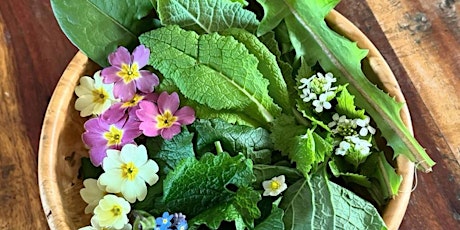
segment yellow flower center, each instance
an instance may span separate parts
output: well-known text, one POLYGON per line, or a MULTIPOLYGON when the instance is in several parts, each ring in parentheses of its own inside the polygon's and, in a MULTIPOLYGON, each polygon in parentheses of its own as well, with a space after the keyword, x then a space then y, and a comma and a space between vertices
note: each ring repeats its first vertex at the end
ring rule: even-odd
POLYGON ((93 97, 93 102, 99 104, 104 104, 109 97, 108 93, 101 87, 97 89, 95 89, 92 91, 93 97))
POLYGON ((122 177, 130 180, 134 180, 138 172, 138 168, 135 166, 133 162, 128 162, 130 163, 123 164, 121 168, 122 168, 122 177))
POLYGON ((139 78, 141 76, 138 68, 138 64, 136 63, 131 64, 133 65, 122 64, 121 69, 121 70, 117 72, 117 75, 121 77, 123 79, 126 84, 134 80, 139 78))
POLYGON ((165 224, 169 221, 167 220, 169 219, 163 218, 163 222, 162 220, 163 224, 165 224))
POLYGON ((277 181, 271 181, 270 186, 271 190, 276 190, 280 188, 281 184, 277 181))
POLYGON ((122 104, 122 108, 134 107, 135 106, 145 97, 137 94, 135 94, 133 98, 129 101, 125 102, 122 104))
POLYGON ((157 126, 158 129, 168 128, 171 127, 178 118, 172 114, 169 110, 166 110, 164 113, 156 116, 157 126))
POLYGON ((113 217, 117 217, 121 215, 122 213, 122 208, 121 206, 116 204, 116 205, 113 206, 111 210, 110 210, 113 216, 113 217))
POLYGON ((114 126, 110 126, 109 131, 108 131, 103 134, 105 139, 107 140, 107 146, 111 146, 121 144, 121 142, 123 135, 123 130, 121 130, 117 128, 114 126))

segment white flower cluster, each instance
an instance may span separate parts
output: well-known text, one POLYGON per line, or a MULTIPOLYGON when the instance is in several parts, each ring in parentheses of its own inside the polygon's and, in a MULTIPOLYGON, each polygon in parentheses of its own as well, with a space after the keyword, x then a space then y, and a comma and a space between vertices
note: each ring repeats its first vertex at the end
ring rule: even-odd
POLYGON ((338 87, 333 87, 333 83, 336 82, 336 78, 334 77, 332 73, 327 73, 324 75, 318 72, 318 73, 313 75, 309 78, 301 78, 299 82, 303 84, 298 87, 302 92, 300 96, 304 102, 308 102, 312 101, 312 105, 315 106, 315 111, 319 113, 326 109, 330 109, 332 106, 330 102, 336 95, 335 91, 338 87))
POLYGON ((344 137, 339 146, 336 150, 336 155, 340 155, 344 156, 351 151, 359 152, 361 155, 365 156, 369 155, 370 151, 371 143, 367 140, 359 138, 364 137, 375 134, 376 131, 377 130, 370 125, 370 118, 366 115, 364 119, 350 119, 343 115, 340 116, 337 112, 332 117, 333 121, 328 124, 328 128, 333 128, 332 131, 334 133, 344 137), (356 130, 359 129, 359 132, 356 130))
POLYGON ((145 199, 147 192, 147 188, 146 183, 152 185, 156 183, 160 177, 156 174, 159 170, 158 166, 156 162, 148 158, 146 148, 142 145, 138 146, 131 144, 127 144, 120 150, 107 150, 107 156, 103 161, 102 167, 105 172, 97 179, 87 179, 83 182, 84 188, 80 190, 80 194, 84 201, 89 204, 85 209, 85 213, 93 213, 94 215, 91 220, 91 225, 80 229, 83 230, 104 229, 117 230, 129 230, 133 228, 128 222, 127 214, 131 211, 130 203, 134 203, 137 200, 141 201, 145 199))

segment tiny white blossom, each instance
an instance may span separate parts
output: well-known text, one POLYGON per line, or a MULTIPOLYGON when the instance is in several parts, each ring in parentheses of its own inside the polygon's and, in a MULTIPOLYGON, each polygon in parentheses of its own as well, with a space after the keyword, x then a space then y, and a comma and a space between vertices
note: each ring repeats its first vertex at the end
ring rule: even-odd
POLYGON ((103 186, 95 179, 90 178, 83 181, 84 188, 80 189, 80 194, 83 200, 88 204, 85 208, 85 213, 88 214, 93 212, 95 207, 97 206, 99 202, 107 193, 105 190, 105 186, 103 186))
POLYGON ((104 84, 100 75, 100 70, 93 75, 93 78, 86 76, 80 77, 80 84, 75 87, 75 93, 78 97, 75 103, 75 109, 80 112, 80 116, 84 117, 92 115, 97 115, 101 114, 111 106, 116 100, 113 95, 113 84, 104 84))
POLYGON ((132 229, 132 225, 129 223, 126 224, 122 227, 124 228, 119 229, 111 227, 105 227, 100 225, 99 222, 99 221, 96 216, 93 216, 91 219, 91 226, 89 226, 83 227, 78 229, 81 230, 130 230, 132 229))
MULTIPOLYGON (((329 103, 328 98, 330 94, 326 93, 324 93, 319 96, 319 99, 314 100, 312 104, 314 107, 315 105, 315 110, 317 113, 321 113, 323 110, 324 109, 330 109, 332 106, 330 102, 329 103)), ((329 92, 332 93, 333 95, 333 92, 329 92)))
POLYGON ((356 119, 355 123, 356 121, 357 126, 361 127, 359 134, 362 136, 366 136, 369 134, 367 133, 374 134, 375 134, 376 130, 376 129, 372 127, 369 123, 370 123, 370 117, 366 116, 365 117, 364 119, 356 119))
POLYGON ((99 177, 100 184, 107 186, 105 191, 112 193, 121 193, 125 199, 132 203, 133 203, 137 200, 141 201, 145 199, 147 192, 147 187, 145 183, 152 185, 156 183, 160 177, 156 174, 159 170, 158 166, 156 162, 148 158, 146 149, 144 145, 137 146, 133 144, 127 144, 120 150, 107 150, 107 156, 103 161, 102 166, 105 172, 99 177))
POLYGON ((310 88, 310 83, 313 78, 313 77, 309 78, 304 78, 300 79, 300 83, 302 83, 301 87, 300 85, 299 88, 299 89, 310 88))
POLYGON ((353 119, 348 119, 345 115, 341 115, 341 116, 337 113, 335 113, 332 117, 333 121, 327 124, 329 128, 335 128, 331 130, 334 134, 339 134, 343 136, 350 136, 356 134, 356 130, 355 130, 357 126, 355 120, 353 119))
POLYGON ((280 176, 272 178, 271 180, 264 181, 262 184, 265 191, 264 190, 263 196, 277 196, 282 192, 287 189, 287 186, 285 182, 285 177, 284 175, 280 175, 280 176))
POLYGON ((112 194, 108 194, 101 200, 97 206, 94 211, 94 218, 98 221, 98 225, 103 227, 103 229, 121 229, 125 227, 128 223, 128 219, 127 214, 131 211, 131 207, 129 203, 123 198, 112 194))
POLYGON ((303 89, 301 94, 300 97, 304 102, 308 102, 312 100, 317 99, 317 95, 316 94, 311 92, 310 89, 303 89))
POLYGON ((359 137, 355 136, 351 137, 350 138, 351 142, 353 142, 354 146, 354 150, 359 152, 361 155, 366 156, 370 154, 370 147, 373 145, 366 140, 360 139, 359 137))
POLYGON ((341 141, 339 145, 339 149, 338 147, 335 152, 336 155, 340 155, 342 156, 346 155, 351 146, 347 141, 341 141))

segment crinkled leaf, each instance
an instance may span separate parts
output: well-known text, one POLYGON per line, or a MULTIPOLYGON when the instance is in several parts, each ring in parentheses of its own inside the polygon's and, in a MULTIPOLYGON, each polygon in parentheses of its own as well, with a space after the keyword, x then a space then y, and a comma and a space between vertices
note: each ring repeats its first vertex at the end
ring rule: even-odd
POLYGON ((208 0, 204 1, 188 0, 158 0, 158 12, 160 19, 164 25, 178 25, 183 28, 189 30, 193 30, 200 34, 207 33, 218 32, 230 28, 241 28, 254 33, 257 28, 259 22, 253 12, 244 9, 241 3, 224 0, 208 0))
POLYGON ((151 49, 150 64, 161 72, 165 78, 171 78, 184 96, 216 110, 226 109, 244 113, 250 117, 263 123, 270 122, 280 113, 280 109, 268 94, 268 82, 257 69, 258 61, 254 56, 250 54, 244 46, 233 38, 214 34, 199 35, 191 31, 186 31, 176 26, 168 26, 140 35, 140 41, 151 49), (179 37, 184 39, 175 39, 179 37))
POLYGON ((285 115, 281 115, 281 116, 274 120, 271 130, 271 137, 274 144, 275 149, 281 151, 283 155, 288 155, 296 149, 296 144, 295 137, 305 134, 307 129, 306 127, 296 124, 294 117, 285 115))
POLYGON ((164 182, 164 191, 163 202, 169 210, 176 212, 182 212, 191 218, 207 210, 219 205, 226 204, 230 204, 235 201, 236 193, 228 189, 227 186, 239 188, 250 186, 254 177, 252 170, 252 162, 241 155, 232 157, 227 153, 223 152, 216 156, 209 153, 202 156, 200 160, 193 158, 184 159, 175 169, 168 174, 164 182))
POLYGON ((214 152, 214 142, 219 141, 224 151, 234 156, 242 153, 246 158, 251 159, 256 163, 271 163, 271 154, 273 147, 273 145, 268 131, 262 128, 256 128, 240 125, 233 125, 218 119, 214 119, 212 120, 198 120, 190 127, 196 134, 196 144, 197 154, 202 154, 208 152, 214 152))
POLYGON ((170 93, 175 92, 179 94, 181 105, 188 106, 192 107, 195 111, 195 117, 203 119, 215 119, 219 118, 229 123, 249 126, 252 127, 258 127, 263 125, 257 121, 252 119, 242 112, 238 112, 231 110, 224 110, 226 109, 217 110, 210 108, 195 101, 184 97, 179 91, 179 90, 172 80, 173 79, 163 79, 160 84, 156 89, 158 91, 166 91, 170 93))
POLYGON ((142 33, 154 28, 154 22, 152 18, 145 17, 154 9, 152 3, 148 0, 120 0, 116 1, 96 0, 51 0, 51 5, 55 16, 61 28, 70 41, 91 59, 102 66, 108 66, 107 56, 119 46, 124 46, 132 49, 138 42, 138 36, 142 33))
POLYGON ((250 33, 245 30, 236 28, 232 28, 224 31, 220 34, 232 36, 241 43, 245 45, 249 52, 255 56, 259 61, 258 65, 258 69, 265 78, 269 80, 269 87, 268 85, 269 94, 278 105, 283 108, 284 112, 290 114, 291 110, 289 95, 287 86, 280 68, 278 64, 276 56, 254 35, 250 33))
POLYGON ((328 27, 323 19, 340 0, 318 0, 306 1, 284 0, 258 0, 262 5, 266 13, 258 29, 258 35, 263 34, 275 28, 282 20, 286 23, 291 41, 298 55, 306 59, 309 65, 313 65, 318 61, 324 70, 332 73, 336 76, 340 76, 339 80, 349 83, 349 90, 355 96, 356 104, 370 114, 390 146, 394 149, 395 155, 403 154, 416 163, 425 171, 431 171, 431 167, 435 164, 405 126, 400 117, 401 104, 397 102, 370 82, 361 70, 361 60, 366 56, 367 52, 358 48, 356 44, 339 35, 328 27))
POLYGON ((175 136, 170 140, 166 140, 160 137, 156 138, 148 138, 146 145, 149 154, 149 158, 155 160, 158 164, 161 171, 165 176, 168 172, 176 167, 178 163, 187 158, 195 157, 192 140, 194 135, 185 129, 181 133, 175 136))
POLYGON ((290 230, 298 230, 313 229, 313 221, 315 209, 314 201, 315 202, 314 192, 311 186, 310 181, 307 177, 307 179, 302 179, 290 186, 288 188, 284 193, 283 197, 281 201, 280 206, 285 212, 283 219, 285 229, 290 230))
POLYGON ((311 176, 311 185, 314 192, 315 202, 314 201, 315 211, 313 217, 313 229, 334 229, 335 223, 335 214, 334 205, 332 202, 332 194, 327 181, 324 177, 319 175, 311 176))
POLYGON ((334 183, 329 181, 329 186, 332 196, 332 202, 334 207, 335 213, 335 229, 341 229, 345 230, 354 229, 386 229, 385 223, 384 223, 382 218, 376 209, 372 204, 350 191, 334 183))
POLYGON ((339 90, 340 92, 336 98, 337 102, 337 104, 335 108, 338 113, 342 115, 346 115, 348 119, 349 118, 353 119, 355 118, 359 118, 364 119, 364 115, 365 111, 361 109, 357 111, 354 101, 354 96, 349 93, 345 85, 341 86, 339 86, 339 90))

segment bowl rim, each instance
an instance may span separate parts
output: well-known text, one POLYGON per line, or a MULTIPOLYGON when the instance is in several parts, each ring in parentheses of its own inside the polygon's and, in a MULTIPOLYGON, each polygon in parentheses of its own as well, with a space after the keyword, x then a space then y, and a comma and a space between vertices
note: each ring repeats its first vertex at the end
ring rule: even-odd
MULTIPOLYGON (((66 110, 74 94, 73 90, 69 90, 69 88, 74 88, 88 65, 91 61, 79 50, 70 62, 63 73, 54 91, 45 114, 39 142, 38 161, 38 180, 40 197, 43 209, 47 219, 48 224, 51 229, 71 229, 68 223, 68 219, 64 215, 65 211, 63 205, 59 197, 58 176, 55 170, 57 164, 56 157, 52 156, 57 150, 59 144, 58 139, 59 131, 63 129, 65 121, 66 110)), ((345 17, 335 10, 332 10, 326 17, 327 22, 334 25, 334 30, 339 33, 346 34, 346 37, 357 42, 358 46, 369 51, 367 56, 370 66, 380 79, 385 79, 384 86, 385 90, 399 102, 405 102, 405 100, 398 83, 390 67, 381 54, 370 40, 351 22, 345 17)), ((403 179, 398 194, 385 208, 382 216, 388 229, 398 229, 402 221, 408 205, 412 189, 414 173, 414 164, 401 154, 396 159, 396 172, 403 177, 403 179)), ((409 111, 406 103, 404 103, 400 113, 404 123, 413 136, 413 130, 409 111)))

